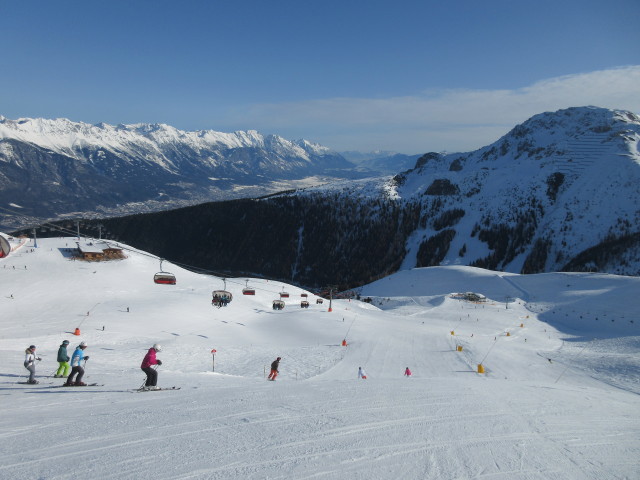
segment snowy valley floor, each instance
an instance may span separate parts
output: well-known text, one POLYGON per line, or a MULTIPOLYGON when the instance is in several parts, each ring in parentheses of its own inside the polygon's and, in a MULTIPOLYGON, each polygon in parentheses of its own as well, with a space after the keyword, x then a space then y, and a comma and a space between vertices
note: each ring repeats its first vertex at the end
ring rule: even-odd
POLYGON ((311 293, 278 282, 250 279, 256 297, 242 296, 245 279, 226 284, 235 297, 228 307, 217 309, 210 306, 211 290, 222 287, 222 280, 171 267, 178 277, 177 286, 155 286, 151 280, 158 262, 144 255, 129 251, 127 260, 90 264, 68 260, 61 252, 72 239, 42 240, 34 251, 25 246, 0 262, 0 364, 0 479, 144 479, 630 479, 640 479, 640 333, 632 315, 640 279, 601 275, 557 274, 519 276, 462 267, 419 269, 399 273, 362 289, 373 303, 338 300, 330 313, 311 293), (69 354, 81 339, 89 344, 86 380, 104 386, 54 389, 62 380, 44 377, 56 369, 55 354, 62 339, 70 339, 69 354), (182 387, 178 391, 136 392, 144 377, 138 366, 147 349, 156 341, 163 345, 158 385, 182 387), (38 345, 40 385, 23 385, 25 370, 22 365, 25 347, 38 345), (484 306, 452 299, 451 292, 478 291, 490 298, 484 306), (282 357, 280 378, 275 382, 265 382, 264 371, 276 356, 282 357), (291 294, 284 311, 272 311, 271 302, 283 288, 291 294), (301 293, 309 293, 310 309, 300 309, 301 293), (368 380, 355 378, 359 365, 367 370, 368 380), (402 377, 406 366, 414 372, 411 378, 402 377), (485 374, 476 373, 479 362, 487 369, 485 374), (211 348, 217 349, 213 374, 211 348))

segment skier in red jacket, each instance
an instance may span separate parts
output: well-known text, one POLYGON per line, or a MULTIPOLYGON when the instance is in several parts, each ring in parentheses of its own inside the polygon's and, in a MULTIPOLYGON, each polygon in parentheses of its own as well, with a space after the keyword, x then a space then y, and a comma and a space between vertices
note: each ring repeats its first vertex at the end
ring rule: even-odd
POLYGON ((144 371, 147 376, 144 389, 154 390, 157 389, 157 377, 158 375, 156 369, 152 368, 152 365, 162 365, 162 361, 156 358, 156 353, 161 351, 162 349, 160 345, 156 343, 150 348, 145 356, 141 365, 141 369, 144 371))

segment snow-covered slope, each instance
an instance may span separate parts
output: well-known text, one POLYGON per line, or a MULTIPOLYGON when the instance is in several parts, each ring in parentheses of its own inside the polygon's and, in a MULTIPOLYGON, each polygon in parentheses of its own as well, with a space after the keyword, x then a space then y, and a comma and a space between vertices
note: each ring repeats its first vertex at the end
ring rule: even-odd
POLYGON ((165 261, 162 267, 178 276, 176 286, 153 284, 152 277, 159 268, 158 259, 126 247, 127 259, 92 264, 69 258, 73 238, 50 238, 21 244, 12 240, 13 253, 0 260, 0 375, 1 389, 0 478, 69 479, 73 478, 238 479, 288 478, 435 479, 449 478, 588 479, 637 478, 640 473, 640 419, 640 342, 634 307, 640 278, 593 274, 553 274, 522 276, 466 267, 423 268, 400 272, 361 289, 372 303, 341 300, 316 305, 314 293, 273 281, 254 279, 227 279, 226 287, 235 297, 227 308, 211 308, 211 291, 225 286, 222 278, 194 273, 165 261), (55 353, 62 339, 88 342, 85 381, 100 383, 99 387, 55 388, 61 380, 43 377, 56 369, 55 353), (159 385, 183 387, 179 391, 135 393, 144 376, 138 367, 148 347, 161 342, 159 385), (15 383, 24 378, 23 351, 33 343, 44 360, 37 365, 41 383, 34 386, 15 383), (283 357, 277 382, 265 382, 264 371, 276 356, 283 357), (451 293, 473 291, 488 296, 483 305, 452 298, 451 293), (284 311, 274 311, 270 304, 284 290, 290 294, 284 311), (241 295, 247 283, 256 289, 256 296, 241 295), (367 371, 367 381, 355 378, 359 365, 367 371), (304 292, 312 305, 306 310, 299 307, 304 292), (406 366, 414 372, 412 378, 402 378, 406 366), (214 374, 211 350, 216 349, 214 374), (481 362, 487 373, 476 373, 481 362))

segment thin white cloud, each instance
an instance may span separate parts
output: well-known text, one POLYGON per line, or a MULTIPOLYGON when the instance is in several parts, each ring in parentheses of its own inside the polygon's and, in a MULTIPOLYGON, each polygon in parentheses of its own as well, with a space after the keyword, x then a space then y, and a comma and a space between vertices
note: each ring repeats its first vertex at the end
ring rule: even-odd
POLYGON ((635 65, 542 80, 524 88, 509 90, 431 90, 412 96, 377 99, 351 98, 337 98, 278 104, 257 104, 232 114, 231 123, 238 125, 251 125, 263 131, 277 133, 288 138, 308 138, 338 150, 367 150, 380 149, 411 153, 418 153, 435 150, 464 151, 475 149, 493 142, 517 124, 538 113, 576 106, 589 105, 640 112, 640 65, 635 65))

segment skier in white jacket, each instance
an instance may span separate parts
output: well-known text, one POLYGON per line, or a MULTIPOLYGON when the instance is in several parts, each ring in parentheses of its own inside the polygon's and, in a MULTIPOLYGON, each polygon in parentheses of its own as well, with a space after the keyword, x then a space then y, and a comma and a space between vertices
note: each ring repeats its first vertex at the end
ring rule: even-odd
POLYGON ((36 384, 39 382, 35 378, 35 360, 39 361, 42 359, 35 354, 36 349, 35 345, 32 345, 25 350, 25 358, 24 365, 27 370, 29 370, 30 374, 29 378, 27 383, 32 384, 36 384))
POLYGON ((361 379, 367 379, 367 377, 366 373, 362 367, 359 367, 358 372, 358 378, 361 379))

